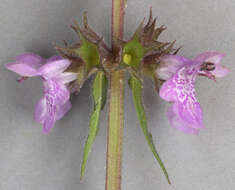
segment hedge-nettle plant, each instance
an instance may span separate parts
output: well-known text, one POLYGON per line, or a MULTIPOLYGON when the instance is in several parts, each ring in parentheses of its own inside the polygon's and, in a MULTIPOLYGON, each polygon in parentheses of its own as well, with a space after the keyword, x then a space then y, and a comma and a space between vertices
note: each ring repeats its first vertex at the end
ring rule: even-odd
POLYGON ((126 82, 124 79, 124 74, 129 72, 129 76, 128 84, 131 89, 136 112, 143 132, 148 144, 156 159, 163 171, 169 184, 170 182, 167 172, 157 152, 150 133, 147 128, 147 122, 142 99, 142 95, 143 81, 145 77, 151 79, 154 87, 162 99, 171 103, 167 116, 172 126, 186 133, 197 134, 201 128, 204 128, 202 116, 202 111, 199 103, 196 98, 195 89, 194 85, 197 76, 204 76, 216 81, 216 77, 223 77, 229 73, 229 70, 222 66, 220 63, 224 55, 217 52, 206 52, 202 53, 192 60, 182 56, 176 55, 180 48, 174 48, 174 42, 163 42, 159 41, 159 35, 166 29, 164 26, 156 27, 156 20, 152 16, 152 10, 150 10, 149 18, 147 22, 142 21, 131 38, 127 41, 123 40, 124 0, 113 0, 112 17, 112 43, 110 48, 103 40, 88 24, 86 11, 83 16, 83 27, 81 27, 75 22, 72 28, 79 38, 79 42, 71 45, 65 42, 63 46, 54 45, 60 55, 45 59, 33 53, 27 53, 17 56, 13 62, 6 65, 6 68, 20 75, 19 83, 31 77, 41 77, 44 87, 42 98, 36 104, 34 115, 35 121, 42 124, 44 133, 49 133, 55 125, 56 121, 61 119, 72 107, 70 100, 70 94, 79 92, 86 80, 93 76, 93 86, 92 91, 94 108, 90 116, 89 133, 85 144, 81 169, 81 177, 84 176, 85 168, 89 153, 98 131, 100 114, 106 103, 106 97, 108 97, 109 109, 106 176, 106 190, 120 190, 121 182, 122 147, 124 116, 123 110, 124 92, 124 86, 126 82))

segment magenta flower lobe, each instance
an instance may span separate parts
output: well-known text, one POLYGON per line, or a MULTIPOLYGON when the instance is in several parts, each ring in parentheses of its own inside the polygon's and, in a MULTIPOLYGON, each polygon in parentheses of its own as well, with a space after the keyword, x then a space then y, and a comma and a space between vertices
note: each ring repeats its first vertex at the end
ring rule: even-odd
POLYGON ((216 52, 206 52, 201 54, 193 60, 172 55, 163 57, 162 61, 166 61, 165 71, 168 67, 171 72, 173 67, 170 65, 176 63, 182 67, 176 69, 176 73, 169 77, 169 78, 162 86, 159 93, 160 97, 165 100, 173 103, 168 111, 168 118, 172 126, 186 133, 197 134, 200 129, 204 127, 203 123, 202 110, 199 103, 196 98, 195 85, 196 75, 202 74, 213 80, 216 77, 221 77, 226 75, 230 72, 228 69, 220 65, 220 61, 221 61, 224 55, 216 52))

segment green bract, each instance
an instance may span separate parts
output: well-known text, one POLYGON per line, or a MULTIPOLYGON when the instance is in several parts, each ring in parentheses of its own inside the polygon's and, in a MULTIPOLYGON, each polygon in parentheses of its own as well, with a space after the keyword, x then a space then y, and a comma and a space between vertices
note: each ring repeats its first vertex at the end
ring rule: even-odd
POLYGON ((90 117, 89 135, 88 136, 84 147, 83 160, 81 170, 81 179, 84 175, 85 170, 87 159, 88 159, 88 155, 91 149, 91 147, 93 143, 98 132, 99 121, 100 117, 101 110, 103 109, 106 102, 107 86, 107 79, 104 73, 105 72, 99 72, 97 73, 93 83, 93 94, 94 110, 90 117))
POLYGON ((147 126, 147 122, 146 115, 142 101, 142 85, 139 80, 134 77, 131 77, 129 80, 129 85, 132 91, 133 100, 137 114, 142 130, 150 148, 154 156, 158 162, 164 173, 167 179, 169 184, 170 184, 170 180, 167 172, 164 165, 159 156, 156 149, 155 145, 154 145, 151 133, 148 131, 147 126))

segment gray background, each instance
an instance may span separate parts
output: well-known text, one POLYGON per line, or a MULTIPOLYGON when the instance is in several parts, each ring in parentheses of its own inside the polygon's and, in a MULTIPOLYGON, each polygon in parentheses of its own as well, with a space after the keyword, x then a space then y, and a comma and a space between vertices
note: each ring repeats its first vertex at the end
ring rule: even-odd
MULTIPOLYGON (((72 98, 73 108, 65 118, 58 122, 50 135, 44 135, 40 125, 33 121, 34 104, 42 96, 42 85, 39 79, 28 80, 23 84, 19 84, 15 81, 17 75, 6 70, 3 66, 7 62, 12 61, 15 55, 25 52, 31 51, 46 57, 56 54, 50 42, 60 42, 65 39, 72 43, 76 38, 69 26, 74 19, 81 19, 82 11, 87 10, 90 22, 94 29, 103 36, 108 43, 110 42, 111 0, 86 0, 1 0, 0 7, 0 107, 0 190, 9 190, 100 190, 104 189, 106 141, 106 127, 107 119, 104 112, 102 116, 100 130, 89 158, 87 170, 84 180, 80 182, 79 178, 83 146, 88 132, 88 117, 92 107, 90 92, 91 81, 87 82, 79 95, 72 98)), ((152 6, 154 15, 159 17, 158 25, 167 24, 168 30, 162 35, 162 39, 171 40, 177 39, 177 46, 184 45, 180 54, 192 58, 205 50, 216 50, 227 54, 223 62, 233 73, 227 77, 219 80, 215 83, 204 78, 199 79, 196 86, 198 97, 204 111, 204 120, 206 128, 202 130, 198 136, 187 135, 172 128, 166 117, 166 110, 169 105, 161 100, 154 91, 150 82, 146 81, 144 99, 148 115, 149 127, 153 135, 154 141, 170 175, 173 184, 169 186, 154 159, 140 130, 135 113, 130 94, 130 90, 126 88, 125 110, 126 114, 124 141, 123 174, 122 186, 124 190, 136 189, 161 190, 233 190, 235 185, 235 141, 234 137, 235 129, 235 77, 234 73, 235 48, 235 0, 147 0, 143 1, 129 0, 126 13, 125 36, 129 37, 143 17, 148 15, 149 6, 152 6)))

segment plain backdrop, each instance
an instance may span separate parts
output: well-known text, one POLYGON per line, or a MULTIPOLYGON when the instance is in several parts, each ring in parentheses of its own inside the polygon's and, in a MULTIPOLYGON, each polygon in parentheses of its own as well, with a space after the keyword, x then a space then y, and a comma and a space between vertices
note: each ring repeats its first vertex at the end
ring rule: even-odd
MULTIPOLYGON (((235 74, 235 0, 229 0, 132 0, 128 0, 125 21, 125 38, 130 37, 143 17, 147 17, 149 9, 152 5, 153 15, 158 17, 158 26, 165 24, 169 29, 161 36, 162 40, 171 41, 177 39, 176 46, 184 46, 178 54, 193 58, 203 51, 214 50, 227 54, 222 63, 231 69, 231 74, 223 79, 218 79, 216 83, 205 78, 198 79, 196 86, 198 98, 203 108, 205 128, 196 136, 184 134, 171 127, 166 117, 166 112, 169 104, 161 100, 154 90, 150 81, 145 81, 144 100, 148 116, 148 122, 149 128, 153 135, 153 139, 170 175, 172 186, 168 185, 161 170, 148 147, 138 123, 128 86, 126 86, 125 101, 125 119, 122 190, 129 190, 209 190, 233 190, 235 185, 235 74)), ((88 125, 89 115, 92 111, 91 90, 91 79, 87 82, 79 94, 72 97, 73 109, 58 123, 49 135, 42 134, 42 127, 33 121, 34 105, 42 95, 42 82, 36 78, 25 81, 24 85, 16 83, 17 75, 5 69, 3 65, 13 60, 14 56, 24 52, 32 52, 48 57, 56 53, 51 42, 61 43, 63 39, 74 43, 77 39, 70 27, 74 19, 81 22, 82 11, 88 11, 89 22, 98 33, 103 36, 106 42, 110 44, 111 10, 111 0, 5 0, 1 0, 0 7, 0 146, 0 190, 103 190, 105 183, 105 166, 107 114, 103 112, 101 117, 100 130, 90 155, 84 180, 80 181, 80 170, 83 148, 88 131, 88 125)))

